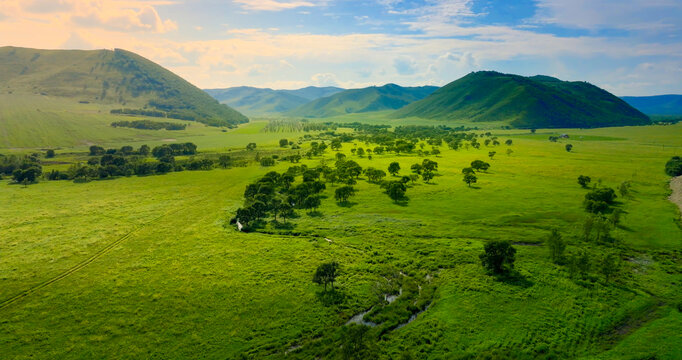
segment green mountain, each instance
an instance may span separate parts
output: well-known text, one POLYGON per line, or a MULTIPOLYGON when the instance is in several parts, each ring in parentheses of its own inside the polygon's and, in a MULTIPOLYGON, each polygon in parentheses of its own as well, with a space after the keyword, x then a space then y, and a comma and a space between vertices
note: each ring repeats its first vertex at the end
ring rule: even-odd
POLYGON ((379 87, 374 86, 360 89, 353 89, 340 92, 331 96, 321 98, 301 106, 287 113, 290 116, 313 117, 328 117, 352 113, 359 113, 394 109, 398 109, 410 103, 424 98, 436 90, 438 88, 433 86, 413 87, 403 87, 393 84, 389 84, 379 87))
POLYGON ((682 115, 682 95, 660 95, 656 96, 628 96, 620 97, 627 103, 644 113, 650 115, 682 115))
POLYGON ((310 86, 304 88, 293 90, 277 90, 277 91, 293 95, 304 98, 310 101, 315 100, 319 98, 330 96, 345 90, 341 88, 331 86, 329 87, 318 87, 310 86))
POLYGON ((11 47, 1 47, 0 52, 0 75, 1 91, 18 96, 38 96, 68 99, 81 104, 101 104, 111 109, 126 109, 136 111, 144 110, 149 114, 196 121, 215 126, 229 126, 249 121, 246 117, 228 106, 220 104, 204 92, 183 79, 162 67, 136 54, 123 50, 45 50, 11 47))
POLYGON ((292 90, 275 90, 267 88, 259 88, 243 86, 221 89, 205 89, 206 92, 220 102, 230 106, 244 113, 256 115, 272 114, 285 112, 300 106, 318 98, 331 95, 344 90, 336 87, 307 87, 302 89, 292 90))
POLYGON ((576 127, 583 128, 649 124, 650 120, 647 116, 629 105, 624 101, 606 91, 586 82, 569 82, 546 76, 526 77, 489 71, 471 73, 443 87, 424 99, 413 103, 391 114, 394 118, 417 117, 433 119, 459 119, 477 122, 500 121, 518 128, 567 128, 576 127))

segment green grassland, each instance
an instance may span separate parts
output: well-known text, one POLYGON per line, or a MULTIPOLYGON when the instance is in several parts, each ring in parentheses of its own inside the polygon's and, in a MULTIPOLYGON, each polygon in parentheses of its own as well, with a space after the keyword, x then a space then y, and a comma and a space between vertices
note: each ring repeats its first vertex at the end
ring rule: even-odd
MULTIPOLYGON (((361 179, 355 187, 359 193, 344 207, 333 201, 335 186, 328 185, 318 214, 299 213, 286 230, 269 224, 262 232, 239 233, 227 222, 242 205, 245 186, 272 170, 283 172, 293 164, 281 162, 271 169, 253 163, 248 167, 172 173, 160 176, 128 177, 84 183, 45 181, 25 187, 3 180, 0 185, 0 342, 3 359, 48 358, 73 359, 96 358, 333 358, 343 340, 344 323, 354 315, 373 307, 370 317, 384 323, 367 333, 380 359, 524 358, 679 359, 682 328, 680 284, 682 280, 682 233, 679 209, 667 200, 669 190, 663 168, 667 159, 682 152, 682 124, 668 126, 543 130, 531 134, 522 130, 493 130, 502 140, 513 139, 512 155, 505 154, 506 146, 455 151, 440 147, 438 175, 429 185, 419 181, 407 190, 408 203, 395 205, 378 186, 361 179), (632 182, 631 195, 617 200, 626 213, 622 225, 614 231, 615 245, 582 242, 578 235, 586 215, 581 206, 585 192, 575 181, 581 173, 614 188, 624 181, 632 182), (551 263, 544 240, 554 227, 569 241, 568 252, 586 249, 595 260, 608 253, 616 253, 624 260, 617 280, 607 283, 593 270, 586 280, 571 280, 565 267, 551 263), (502 282, 486 274, 477 258, 486 241, 503 239, 517 243, 516 280, 502 282), (318 298, 322 288, 311 281, 316 266, 331 259, 341 263, 342 274, 337 284, 344 297, 340 304, 326 305, 318 298), (373 284, 398 271, 404 293, 394 304, 380 306, 373 284), (462 182, 461 169, 477 158, 492 163, 472 189, 462 182), (386 325, 404 323, 410 315, 404 308, 413 303, 427 309, 401 328, 386 325), (571 138, 549 143, 550 135, 567 133, 571 138), (564 151, 566 142, 575 145, 571 153, 564 151), (490 150, 498 151, 493 161, 486 156, 490 150)), ((110 146, 164 143, 164 138, 196 142, 200 151, 221 152, 256 142, 260 152, 276 152, 279 138, 297 139, 307 133, 265 132, 266 121, 256 121, 226 132, 194 123, 184 131, 144 130, 108 127, 114 117, 91 108, 92 117, 83 116, 73 126, 92 120, 90 127, 68 131, 68 119, 44 133, 59 149, 55 162, 81 161, 88 143, 110 146)), ((0 152, 25 152, 46 147, 9 123, 6 134, 0 133, 0 152)), ((344 143, 341 151, 364 167, 386 168, 390 162, 398 161, 406 175, 410 165, 424 159, 416 155, 374 155, 372 160, 351 155, 352 144, 344 143)), ((333 164, 334 152, 329 150, 321 157, 301 160, 306 165, 333 164)), ((334 119, 341 122, 362 121, 379 124, 383 116, 353 116, 334 119)), ((23 114, 22 119, 38 124, 44 116, 23 114)), ((45 170, 65 164, 46 165, 45 170)))

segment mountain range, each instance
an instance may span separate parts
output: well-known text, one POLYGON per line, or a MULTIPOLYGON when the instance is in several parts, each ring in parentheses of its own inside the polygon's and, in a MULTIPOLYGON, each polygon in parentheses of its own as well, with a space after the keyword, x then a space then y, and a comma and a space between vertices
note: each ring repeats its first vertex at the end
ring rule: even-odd
POLYGON ((244 113, 252 115, 263 115, 281 113, 286 112, 314 100, 335 94, 344 90, 336 87, 316 87, 310 86, 305 88, 294 90, 275 90, 268 88, 259 88, 244 86, 220 89, 205 89, 206 92, 221 103, 228 105, 244 113))

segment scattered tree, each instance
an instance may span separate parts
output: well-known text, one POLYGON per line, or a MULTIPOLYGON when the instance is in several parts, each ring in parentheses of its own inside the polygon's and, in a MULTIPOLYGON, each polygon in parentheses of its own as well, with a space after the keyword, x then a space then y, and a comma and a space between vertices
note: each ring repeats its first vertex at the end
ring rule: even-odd
POLYGON ((477 177, 472 173, 465 173, 463 177, 463 180, 470 188, 472 183, 476 183, 477 181, 477 177))
POLYGON ((489 158, 492 160, 496 153, 496 151, 490 151, 488 154, 489 158))
POLYGON ((335 198, 338 202, 342 203, 346 203, 350 197, 355 195, 355 189, 351 186, 344 186, 337 188, 335 191, 335 198))
POLYGON ((397 174, 400 170, 401 169, 399 163, 397 162, 393 162, 389 164, 388 171, 392 176, 396 176, 397 174))
POLYGON ((492 241, 485 244, 484 249, 484 253, 480 254, 479 257, 484 268, 495 274, 504 274, 509 272, 513 269, 515 258, 516 249, 511 244, 509 241, 492 241))
POLYGON ((565 148, 567 152, 571 152, 573 147, 573 145, 571 144, 567 144, 566 143, 565 148))
POLYGON ((279 146, 282 147, 286 147, 289 143, 288 139, 287 139, 284 138, 279 140, 279 146))
POLYGON ((313 282, 315 283, 324 285, 325 292, 327 284, 330 284, 332 289, 334 289, 334 283, 338 275, 339 269, 339 264, 334 261, 333 262, 325 263, 319 265, 313 277, 313 282))
POLYGON ((609 282, 613 276, 617 274, 620 268, 620 262, 618 257, 614 254, 608 254, 602 258, 599 264, 599 270, 604 277, 606 282, 609 282))
POLYGON ((254 144, 253 142, 248 144, 247 143, 246 150, 251 151, 255 150, 257 146, 255 142, 254 144))
POLYGON ((566 244, 558 230, 559 229, 552 229, 551 233, 547 239, 547 243, 550 255, 553 262, 558 264, 563 262, 563 254, 566 248, 566 244))
POLYGON ((580 175, 578 178, 578 183, 579 183, 581 187, 586 188, 591 181, 591 178, 588 176, 580 175))
POLYGON ((52 149, 48 149, 46 152, 46 158, 54 158, 55 156, 55 151, 52 149))
POLYGON ((471 168, 472 168, 477 171, 487 171, 488 168, 489 170, 490 164, 481 160, 473 160, 475 161, 471 162, 471 168))

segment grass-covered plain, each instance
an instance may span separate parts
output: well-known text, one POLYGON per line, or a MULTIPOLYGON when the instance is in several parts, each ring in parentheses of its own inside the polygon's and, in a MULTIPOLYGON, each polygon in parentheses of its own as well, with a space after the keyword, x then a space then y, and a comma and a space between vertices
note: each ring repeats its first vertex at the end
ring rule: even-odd
MULTIPOLYGON (((188 171, 159 176, 131 177, 85 183, 45 181, 26 187, 0 183, 0 302, 30 291, 17 301, 0 303, 0 345, 4 358, 302 358, 327 357, 342 341, 342 326, 350 317, 378 303, 372 285, 394 270, 424 289, 433 288, 429 308, 406 326, 378 334, 380 326, 368 333, 380 358, 527 358, 676 359, 680 353, 680 296, 682 231, 677 207, 668 201, 669 190, 663 168, 667 159, 682 152, 682 125, 678 125, 580 130, 492 131, 502 139, 513 139, 512 155, 505 155, 506 146, 454 151, 441 147, 441 155, 428 157, 439 163, 439 175, 429 185, 419 181, 407 190, 407 205, 394 204, 378 186, 360 179, 349 205, 338 206, 329 183, 318 215, 312 217, 301 210, 291 234, 240 233, 227 223, 241 203, 245 186, 272 170, 283 172, 292 164, 282 162, 270 169, 255 165, 224 170, 188 171), (626 214, 621 226, 614 231, 615 246, 583 242, 578 235, 586 215, 581 205, 585 192, 575 181, 581 173, 614 188, 624 181, 632 182, 631 196, 617 199, 626 214), (543 243, 552 228, 558 228, 569 243, 568 253, 585 248, 596 262, 606 253, 617 253, 624 261, 616 280, 606 283, 594 268, 587 280, 571 280, 565 267, 553 264, 543 243), (499 281, 485 273, 478 259, 485 241, 501 239, 517 242, 516 281, 499 281), (345 298, 340 305, 325 306, 317 297, 322 288, 311 281, 314 270, 321 262, 337 260, 343 270, 338 285, 345 298), (461 169, 477 158, 492 163, 473 189, 462 182, 461 169), (571 139, 553 143, 546 139, 553 133, 568 133, 571 139), (563 147, 569 142, 575 146, 570 154, 563 147), (489 150, 497 150, 494 160, 487 159, 489 150)), ((266 133, 264 122, 257 122, 226 132, 208 132, 177 141, 196 141, 200 150, 240 148, 253 141, 266 150, 275 150, 279 138, 295 138, 305 133, 266 133)), ((413 155, 374 155, 372 160, 351 155, 353 145, 345 142, 341 151, 360 164, 385 170, 390 162, 399 161, 402 175, 423 158, 413 155)), ((301 161, 309 166, 333 162, 334 152, 327 149, 325 156, 301 161)), ((73 159, 75 149, 64 146, 55 159, 73 159)), ((127 139, 105 138, 101 145, 118 146, 127 139)), ((398 310, 385 316, 388 322, 403 316, 398 310)), ((133 131, 131 137, 144 130, 106 129, 110 131, 133 131)))

